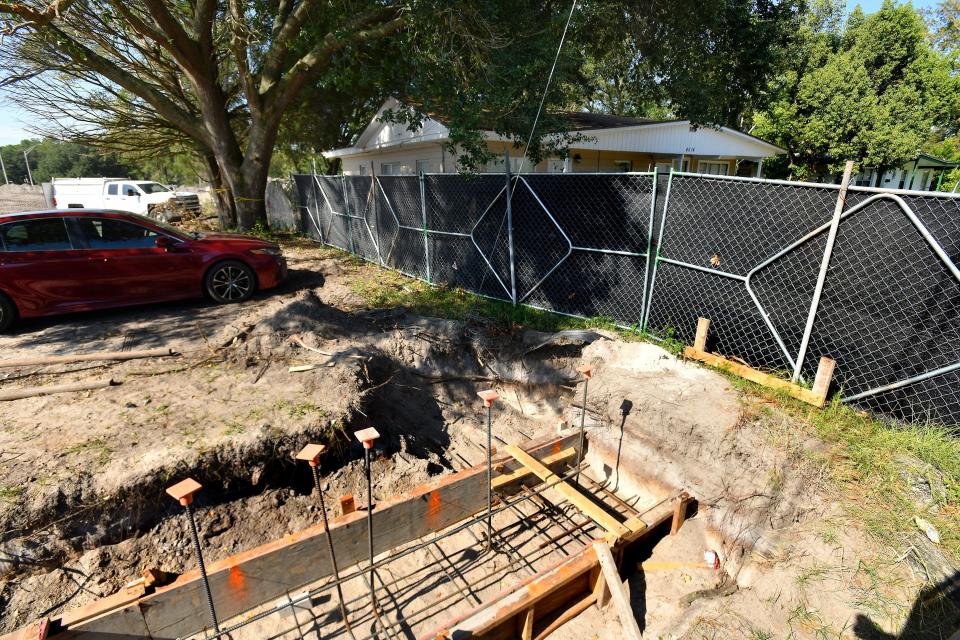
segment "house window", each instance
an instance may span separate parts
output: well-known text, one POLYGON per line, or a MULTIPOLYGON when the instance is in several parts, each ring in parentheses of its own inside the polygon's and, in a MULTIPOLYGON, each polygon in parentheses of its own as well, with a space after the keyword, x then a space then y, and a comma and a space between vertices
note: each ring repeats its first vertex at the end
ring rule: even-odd
POLYGON ((698 165, 698 170, 700 174, 721 175, 723 176, 728 175, 729 168, 729 164, 725 162, 714 162, 700 161, 698 165))
POLYGON ((363 176, 367 175, 367 169, 366 165, 360 163, 359 168, 359 176, 363 176))
POLYGON ((627 173, 632 172, 633 168, 633 164, 631 160, 614 160, 613 162, 614 168, 616 172, 622 172, 627 173))
POLYGON ((395 163, 381 163, 381 168, 380 175, 401 175, 401 163, 397 162, 395 163))
POLYGON ((431 173, 432 169, 431 164, 429 160, 416 160, 416 172, 418 175, 421 174, 431 173))

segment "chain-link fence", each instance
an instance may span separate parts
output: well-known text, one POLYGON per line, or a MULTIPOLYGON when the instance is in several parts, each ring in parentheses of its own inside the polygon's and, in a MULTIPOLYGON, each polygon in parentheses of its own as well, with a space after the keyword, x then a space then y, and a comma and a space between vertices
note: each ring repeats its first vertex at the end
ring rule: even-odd
POLYGON ((960 273, 955 265, 960 251, 960 197, 852 187, 847 191, 823 282, 818 284, 840 190, 840 186, 676 173, 659 182, 655 173, 623 174, 525 174, 508 179, 502 175, 348 176, 296 176, 305 232, 317 239, 425 281, 461 288, 490 297, 582 317, 603 317, 691 343, 699 316, 711 318, 711 350, 788 377, 811 378, 821 354, 837 360, 836 379, 844 400, 900 419, 960 425, 960 273))

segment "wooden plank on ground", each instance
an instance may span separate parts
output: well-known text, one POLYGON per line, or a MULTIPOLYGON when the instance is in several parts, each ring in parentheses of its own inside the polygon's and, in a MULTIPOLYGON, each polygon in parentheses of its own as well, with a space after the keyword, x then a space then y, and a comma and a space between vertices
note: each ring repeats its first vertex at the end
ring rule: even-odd
MULTIPOLYGON (((324 526, 318 525, 208 565, 207 570, 218 618, 225 621, 331 574, 324 526)), ((380 501, 373 512, 375 553, 379 554, 454 524, 482 510, 486 504, 486 467, 482 465, 442 477, 395 498, 380 501)), ((205 597, 198 571, 191 571, 152 594, 80 623, 63 637, 104 637, 109 634, 149 637, 158 640, 189 636, 201 631, 207 618, 205 597)), ((368 559, 366 512, 357 511, 330 520, 330 530, 341 569, 368 559)), ((556 455, 577 444, 578 435, 572 435, 526 444, 531 460, 556 455)), ((509 475, 522 466, 511 456, 500 456, 494 462, 509 475)))
POLYGON ((594 542, 593 546, 603 574, 611 593, 614 604, 618 612, 621 622, 625 637, 631 640, 642 640, 639 627, 630 605, 629 599, 620 577, 616 562, 607 543, 599 542, 594 542))
MULTIPOLYGON (((521 468, 494 478, 492 485, 494 491, 499 491, 502 487, 517 483, 528 478, 534 474, 531 470, 525 467, 521 468)), ((551 469, 560 464, 576 457, 576 447, 570 447, 560 452, 543 458, 542 464, 551 469)))
POLYGON ((628 535, 630 530, 586 496, 567 483, 541 463, 515 445, 511 444, 506 446, 506 451, 559 493, 567 500, 609 533, 619 537, 628 535))
POLYGON ((752 368, 746 365, 729 360, 721 356, 697 350, 693 347, 685 347, 684 352, 685 357, 703 362, 721 370, 729 372, 761 385, 786 392, 790 396, 817 407, 822 408, 825 404, 826 396, 815 393, 811 390, 752 368))

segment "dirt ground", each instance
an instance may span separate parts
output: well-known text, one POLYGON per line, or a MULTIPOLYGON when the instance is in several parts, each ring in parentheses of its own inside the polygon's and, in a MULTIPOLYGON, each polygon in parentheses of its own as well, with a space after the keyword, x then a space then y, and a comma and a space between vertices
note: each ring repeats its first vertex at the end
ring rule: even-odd
MULTIPOLYGON (((559 420, 577 424, 581 389, 575 367, 586 359, 598 367, 589 395, 587 420, 593 473, 629 495, 685 489, 700 500, 701 510, 678 537, 664 539, 629 583, 635 612, 647 638, 949 638, 953 618, 916 622, 910 612, 922 588, 937 579, 912 559, 877 545, 846 516, 822 469, 797 451, 817 451, 818 441, 792 438, 793 420, 774 406, 735 390, 725 377, 677 359, 655 345, 627 342, 604 332, 577 332, 556 336, 506 327, 478 318, 462 321, 420 317, 404 309, 369 309, 356 291, 357 278, 376 278, 377 270, 306 242, 285 247, 292 268, 289 283, 239 306, 217 307, 198 301, 27 322, 0 340, 2 358, 160 347, 176 350, 172 359, 0 369, 0 389, 110 377, 122 384, 98 391, 13 401, 0 405, 0 612, 0 632, 112 593, 149 565, 177 574, 194 566, 185 518, 163 489, 188 475, 201 480, 199 523, 207 560, 215 560, 317 523, 318 513, 307 470, 292 457, 308 441, 333 444, 321 470, 329 494, 364 496, 361 450, 350 434, 371 425, 383 433, 374 467, 374 497, 394 496, 430 477, 473 465, 483 459, 484 417, 475 393, 493 385, 504 398, 494 426, 499 442, 519 442, 556 432, 559 420), (705 572, 699 565, 707 548, 721 553, 721 571, 705 572), (316 364, 310 371, 289 372, 290 365, 316 364)), ((601 612, 592 607, 554 634, 559 639, 622 637, 612 605, 601 612)))

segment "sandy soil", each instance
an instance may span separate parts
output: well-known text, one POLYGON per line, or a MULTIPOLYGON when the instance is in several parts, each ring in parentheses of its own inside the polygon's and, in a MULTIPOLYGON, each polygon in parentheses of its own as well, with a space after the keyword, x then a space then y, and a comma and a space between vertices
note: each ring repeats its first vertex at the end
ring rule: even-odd
MULTIPOLYGON (((908 637, 948 638, 952 620, 910 622, 911 607, 928 578, 911 558, 877 546, 845 516, 821 468, 797 451, 817 452, 818 441, 797 439, 791 419, 773 407, 733 390, 725 377, 677 359, 655 346, 577 334, 551 342, 546 335, 492 326, 480 320, 461 322, 419 317, 404 309, 368 310, 350 285, 358 277, 376 277, 377 271, 307 243, 288 247, 293 275, 284 287, 237 306, 215 307, 200 301, 29 322, 0 340, 3 357, 157 347, 176 349, 176 359, 0 370, 0 388, 112 376, 123 384, 95 392, 22 400, 0 405, 0 519, 4 533, 0 555, 0 632, 113 592, 149 565, 177 573, 194 566, 184 517, 162 489, 189 474, 204 482, 197 513, 208 559, 218 559, 315 523, 319 515, 306 468, 294 463, 292 456, 308 440, 334 445, 322 469, 330 495, 364 495, 360 447, 350 438, 353 430, 374 425, 384 434, 374 469, 374 497, 395 495, 431 476, 476 464, 483 456, 484 417, 474 394, 495 385, 504 399, 495 424, 499 441, 517 443, 556 431, 558 420, 579 423, 580 392, 574 367, 586 358, 598 367, 587 400, 592 472, 627 494, 654 496, 685 488, 700 500, 701 510, 677 537, 663 539, 652 551, 650 568, 629 579, 634 611, 648 637, 701 638, 893 638, 907 625, 908 637), (706 548, 721 553, 722 570, 710 573, 697 567, 706 548), (312 371, 290 373, 293 364, 318 364, 312 371)), ((612 605, 600 612, 593 606, 554 635, 562 640, 622 637, 612 605)))

